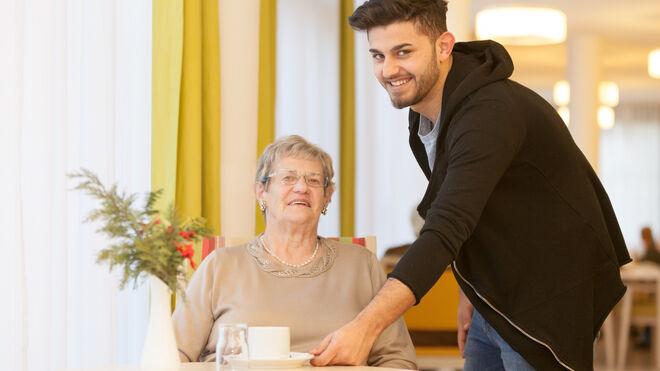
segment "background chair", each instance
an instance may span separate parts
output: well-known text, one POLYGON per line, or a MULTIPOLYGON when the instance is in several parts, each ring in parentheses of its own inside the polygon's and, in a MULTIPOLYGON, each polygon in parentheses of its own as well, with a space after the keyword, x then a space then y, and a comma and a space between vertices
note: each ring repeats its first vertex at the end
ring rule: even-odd
MULTIPOLYGON (((414 345, 420 369, 462 369, 464 364, 458 348, 457 332, 458 286, 450 266, 424 297, 418 305, 413 307, 403 315, 414 345)), ((405 245, 388 250, 381 260, 385 272, 389 273, 410 245, 405 245)))

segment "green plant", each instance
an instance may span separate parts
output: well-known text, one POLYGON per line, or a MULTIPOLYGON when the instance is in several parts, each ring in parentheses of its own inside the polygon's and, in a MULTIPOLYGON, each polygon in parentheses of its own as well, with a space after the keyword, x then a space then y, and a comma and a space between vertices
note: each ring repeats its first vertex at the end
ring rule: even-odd
POLYGON ((116 184, 107 189, 93 172, 84 169, 68 176, 81 181, 74 189, 83 191, 100 202, 100 207, 91 211, 84 222, 98 222, 101 226, 96 230, 111 238, 112 245, 101 250, 97 257, 97 263, 109 263, 110 271, 116 266, 122 267, 123 274, 119 285, 122 290, 131 279, 135 288, 142 273, 152 274, 162 280, 174 293, 183 291, 182 282, 186 281, 186 274, 183 260, 188 259, 194 270, 195 266, 192 258, 194 253, 193 244, 209 234, 211 230, 205 226, 205 219, 200 217, 181 220, 175 207, 171 206, 162 214, 154 208, 154 204, 161 195, 163 190, 148 192, 142 207, 137 207, 138 195, 119 192, 116 184))

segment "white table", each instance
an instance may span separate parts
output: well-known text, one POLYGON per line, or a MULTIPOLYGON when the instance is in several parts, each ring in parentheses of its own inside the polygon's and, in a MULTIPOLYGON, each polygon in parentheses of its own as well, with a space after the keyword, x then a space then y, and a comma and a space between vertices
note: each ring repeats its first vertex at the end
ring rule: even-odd
MULTIPOLYGON (((401 371, 400 369, 381 367, 359 366, 344 366, 318 367, 306 366, 301 368, 285 369, 277 369, 277 371, 401 371)), ((141 368, 137 365, 122 365, 120 366, 107 366, 79 369, 69 368, 61 371, 148 371, 161 371, 159 370, 141 368)), ((199 363, 201 362, 196 362, 192 363, 182 363, 177 371, 216 371, 216 367, 215 362, 199 363)), ((238 371, 243 370, 258 371, 266 371, 267 369, 232 369, 238 371)), ((225 366, 226 367, 219 368, 218 371, 232 371, 231 367, 225 366)))

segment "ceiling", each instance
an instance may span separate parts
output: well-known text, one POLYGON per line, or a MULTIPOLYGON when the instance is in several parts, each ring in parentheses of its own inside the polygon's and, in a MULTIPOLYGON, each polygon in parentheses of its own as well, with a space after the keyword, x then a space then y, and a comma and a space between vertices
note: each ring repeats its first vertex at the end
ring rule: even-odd
MULTIPOLYGON (((514 0, 510 1, 492 0, 469 0, 471 11, 471 30, 474 30, 474 19, 478 11, 491 6, 511 5, 551 7, 561 10, 566 14, 568 39, 575 35, 583 35, 595 37, 598 41, 599 49, 599 73, 602 80, 616 81, 620 89, 621 101, 649 101, 660 102, 660 79, 654 79, 649 76, 647 70, 647 60, 649 51, 660 47, 660 0, 514 0)), ((566 79, 567 53, 566 42, 560 44, 545 46, 506 46, 512 57, 515 70, 513 78, 539 91, 551 92, 552 86, 558 80, 566 79)), ((452 0, 448 0, 450 12, 452 0)))

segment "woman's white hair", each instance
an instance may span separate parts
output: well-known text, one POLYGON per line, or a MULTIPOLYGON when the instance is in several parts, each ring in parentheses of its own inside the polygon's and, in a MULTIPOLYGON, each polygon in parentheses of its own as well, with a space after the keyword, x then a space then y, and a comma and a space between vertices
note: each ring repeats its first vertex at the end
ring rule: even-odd
POLYGON ((269 144, 264 150, 258 160, 255 178, 255 183, 263 183, 266 190, 268 187, 268 180, 267 175, 273 171, 274 164, 284 157, 298 157, 308 159, 317 160, 321 163, 324 178, 326 181, 324 191, 335 186, 332 180, 334 176, 334 172, 330 155, 316 145, 309 142, 299 135, 290 135, 278 139, 269 144))

